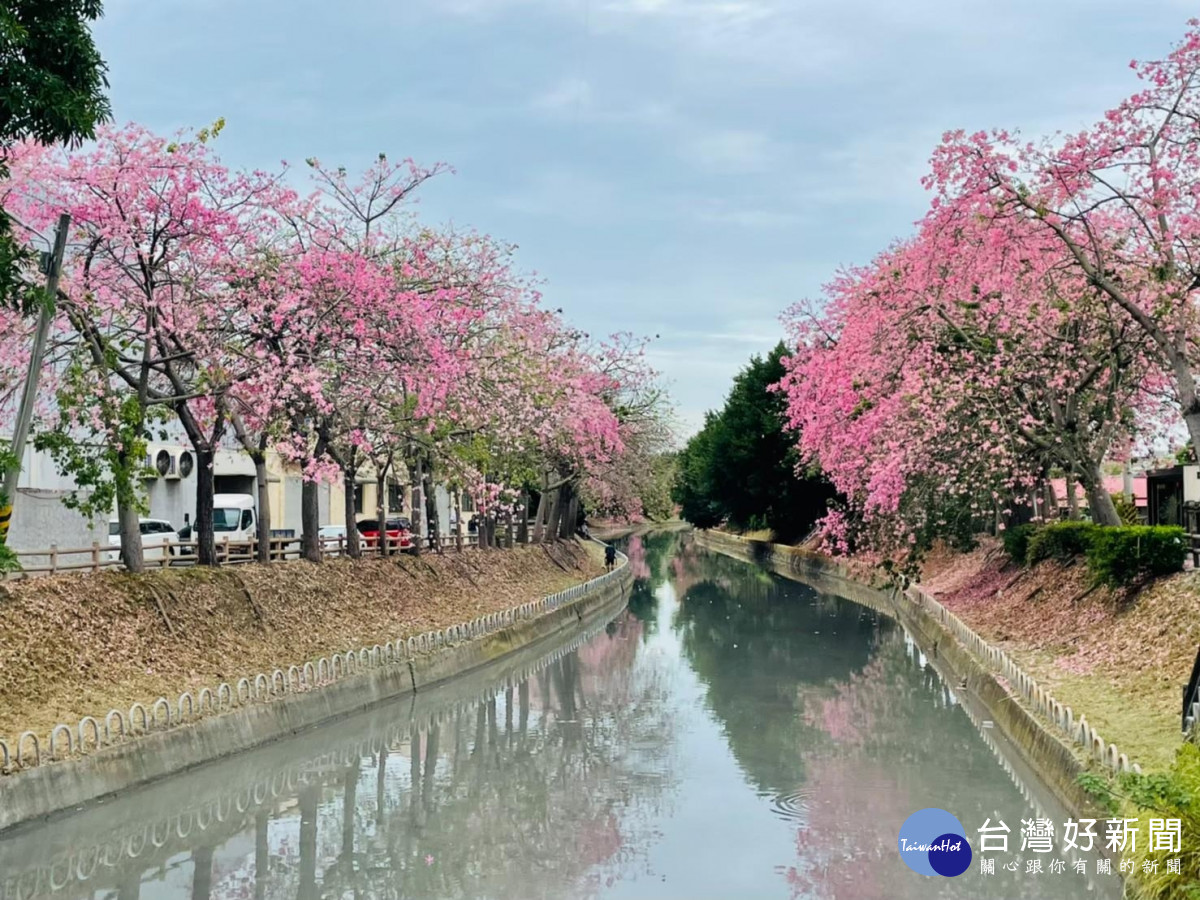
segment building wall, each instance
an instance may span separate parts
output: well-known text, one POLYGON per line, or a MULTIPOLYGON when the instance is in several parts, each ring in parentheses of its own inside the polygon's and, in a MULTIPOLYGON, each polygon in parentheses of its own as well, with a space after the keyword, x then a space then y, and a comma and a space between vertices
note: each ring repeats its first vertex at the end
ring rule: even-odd
MULTIPOLYGON (((90 547, 94 541, 108 547, 108 516, 99 516, 91 520, 64 505, 62 499, 70 491, 19 488, 13 504, 13 514, 7 544, 16 551, 47 549, 53 544, 61 549, 90 547)), ((29 568, 48 565, 48 556, 26 557, 22 556, 21 563, 29 568)), ((88 562, 87 557, 80 556, 59 561, 67 564, 88 562)))
POLYGON ((144 483, 146 487, 150 518, 164 519, 172 523, 177 531, 184 527, 185 521, 194 522, 197 477, 194 472, 189 478, 174 480, 162 479, 148 480, 144 483))
MULTIPOLYGON (((107 519, 115 517, 115 509, 91 522, 62 505, 61 499, 75 488, 74 480, 58 472, 50 456, 28 449, 21 474, 11 530, 13 546, 18 549, 42 549, 55 542, 60 546, 89 546, 94 539, 107 544, 107 519)), ((267 452, 268 491, 272 529, 301 534, 302 478, 299 467, 286 462, 277 453, 267 452)), ((195 521, 196 470, 184 478, 148 477, 144 482, 149 517, 168 521, 178 530, 195 521)), ((252 459, 239 448, 221 448, 214 458, 213 474, 221 488, 216 492, 247 493, 257 500, 256 475, 252 459)), ((345 525, 344 485, 340 482, 318 486, 318 501, 321 525, 345 525)), ((373 472, 368 466, 362 473, 362 510, 358 518, 375 518, 377 486, 373 472)), ((401 487, 403 502, 398 510, 389 503, 388 514, 412 516, 412 494, 405 468, 398 465, 390 480, 401 487)), ((435 494, 442 534, 449 534, 452 503, 448 491, 439 485, 435 494)), ((163 448, 177 452, 190 449, 184 441, 150 444, 151 457, 163 448)))

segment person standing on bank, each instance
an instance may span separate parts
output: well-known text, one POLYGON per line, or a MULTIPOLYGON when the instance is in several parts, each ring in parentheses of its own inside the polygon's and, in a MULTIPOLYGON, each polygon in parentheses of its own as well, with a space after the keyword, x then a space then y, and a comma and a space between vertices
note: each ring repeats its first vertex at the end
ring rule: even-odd
POLYGON ((613 569, 616 561, 616 549, 611 543, 605 546, 605 561, 606 569, 610 571, 613 569))

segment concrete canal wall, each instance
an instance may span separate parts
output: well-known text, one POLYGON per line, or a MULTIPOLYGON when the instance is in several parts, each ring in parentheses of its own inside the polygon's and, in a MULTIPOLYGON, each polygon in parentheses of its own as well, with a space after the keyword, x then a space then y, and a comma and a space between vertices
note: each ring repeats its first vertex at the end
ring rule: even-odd
MULTIPOLYGON (((380 704, 434 687, 521 650, 557 639, 566 640, 600 620, 614 617, 627 601, 632 575, 626 560, 615 571, 562 592, 479 620, 392 644, 345 652, 303 667, 239 682, 226 712, 219 709, 224 701, 218 696, 216 714, 192 720, 197 711, 189 707, 186 724, 182 700, 174 725, 169 704, 165 708, 166 728, 159 731, 158 709, 151 712, 147 734, 101 746, 82 756, 22 770, 0 778, 0 831, 171 776, 205 763, 276 741, 380 704)), ((96 726, 96 744, 109 730, 96 726)))
POLYGON ((898 621, 911 635, 919 648, 959 693, 969 693, 988 714, 994 726, 1061 803, 1075 815, 1097 811, 1094 801, 1078 784, 1078 776, 1094 767, 1115 771, 1137 769, 1115 746, 1106 744, 1082 717, 1076 719, 1073 711, 1057 703, 999 649, 988 644, 919 588, 887 588, 879 583, 871 585, 855 579, 847 565, 807 550, 744 539, 721 532, 696 532, 696 540, 702 547, 762 566, 784 576, 875 609, 898 621))

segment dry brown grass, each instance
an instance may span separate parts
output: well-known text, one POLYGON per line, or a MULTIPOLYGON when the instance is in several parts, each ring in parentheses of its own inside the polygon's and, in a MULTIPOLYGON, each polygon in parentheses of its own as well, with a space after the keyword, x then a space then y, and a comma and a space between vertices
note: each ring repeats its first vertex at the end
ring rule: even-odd
POLYGON ((1068 567, 1052 561, 1027 570, 1010 565, 995 545, 987 545, 970 554, 933 554, 926 565, 921 584, 985 638, 1007 649, 1029 673, 1078 714, 1083 713, 1102 735, 1144 766, 1166 767, 1180 742, 1181 689, 1188 679, 1200 639, 1200 572, 1188 572, 1160 580, 1131 598, 1102 589, 1090 591, 1090 580, 1082 561, 1068 567))
POLYGON ((294 664, 334 652, 366 646, 461 622, 550 594, 604 571, 596 549, 571 543, 550 548, 522 547, 512 550, 366 560, 331 560, 319 566, 301 562, 211 570, 198 568, 166 570, 139 577, 110 572, 92 576, 65 575, 8 584, 0 595, 0 737, 30 728, 43 733, 56 722, 67 723, 162 696, 174 699, 180 692, 294 664), (153 599, 150 586, 162 597, 169 628, 153 599))

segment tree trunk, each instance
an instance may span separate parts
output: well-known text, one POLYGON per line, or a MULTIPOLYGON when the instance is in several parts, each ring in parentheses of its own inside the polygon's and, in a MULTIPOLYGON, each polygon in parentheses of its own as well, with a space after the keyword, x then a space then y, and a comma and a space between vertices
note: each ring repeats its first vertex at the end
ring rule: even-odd
POLYGON ((127 491, 118 491, 118 517, 120 533, 120 555, 121 561, 127 570, 133 573, 140 573, 144 571, 144 552, 138 511, 127 491))
POLYGON ((133 573, 140 573, 144 571, 144 551, 139 518, 137 488, 137 467, 141 461, 130 460, 126 451, 122 450, 117 453, 117 470, 115 474, 120 540, 120 559, 127 570, 133 573))
POLYGON ((266 438, 262 437, 259 443, 259 447, 252 456, 255 468, 257 503, 257 536, 258 544, 256 556, 260 563, 270 562, 271 556, 271 530, 272 526, 270 508, 268 475, 266 463, 265 448, 266 438))
POLYGON ((357 789, 360 772, 360 763, 356 760, 354 764, 347 769, 344 778, 343 804, 342 839, 342 856, 347 872, 353 872, 354 839, 355 835, 355 816, 357 801, 357 789))
POLYGON ((378 755, 376 785, 376 828, 383 829, 385 822, 386 798, 386 784, 388 749, 382 741, 378 755))
POLYGON ((271 561, 271 530, 272 526, 270 509, 268 475, 266 465, 267 436, 263 433, 256 442, 251 437, 240 415, 234 414, 231 419, 237 439, 254 463, 255 468, 257 511, 257 537, 256 560, 262 564, 271 561))
POLYGON ((514 545, 514 527, 513 514, 510 509, 505 515, 505 547, 511 550, 514 545))
POLYGON ((557 493, 558 495, 552 508, 551 520, 548 526, 548 533, 551 540, 558 540, 570 533, 566 531, 566 523, 573 494, 573 486, 568 482, 561 487, 557 493))
POLYGON ((213 846, 202 846, 193 851, 192 857, 194 866, 191 896, 192 900, 210 900, 211 894, 213 859, 213 846))
MULTIPOLYGON (((353 559, 358 559, 362 557, 362 546, 359 540, 359 534, 356 524, 356 507, 355 498, 356 474, 352 466, 343 470, 344 498, 344 512, 346 523, 346 554, 353 559)), ((386 523, 382 518, 379 522, 379 539, 380 545, 386 544, 386 523)))
POLYGON ((421 790, 423 808, 428 812, 432 812, 434 805, 433 791, 435 783, 434 777, 436 772, 439 745, 440 727, 435 718, 430 724, 426 734, 425 747, 425 759, 421 790))
POLYGON ((518 507, 518 511, 520 518, 517 527, 516 539, 518 543, 525 544, 529 542, 529 529, 528 525, 529 513, 529 495, 527 490, 522 490, 519 501, 518 507))
POLYGON ((579 504, 579 498, 577 493, 572 489, 569 501, 566 507, 566 511, 560 535, 563 539, 568 539, 572 538, 578 526, 579 504))
POLYGON ((433 481, 431 472, 425 472, 423 478, 423 492, 431 545, 431 549, 439 553, 441 552, 440 535, 440 524, 433 481))
MULTIPOLYGON (((315 563, 321 562, 322 558, 319 534, 320 522, 319 499, 319 484, 315 481, 305 478, 302 482, 301 513, 302 521, 302 553, 304 558, 315 563)), ((353 527, 353 521, 347 525, 347 535, 353 527)))
POLYGON ((410 785, 409 789, 410 809, 415 823, 419 818, 419 812, 420 808, 418 786, 421 782, 421 738, 417 724, 414 720, 411 726, 409 741, 410 767, 410 785))
POLYGON ((541 543, 544 538, 544 521, 547 514, 549 497, 548 492, 545 488, 545 483, 543 483, 543 489, 540 491, 535 513, 533 530, 531 540, 532 543, 541 543))
MULTIPOLYGON (((387 475, 386 468, 377 470, 376 486, 377 490, 376 512, 377 520, 385 526, 389 512, 387 496, 387 475)), ((389 556, 392 549, 389 542, 384 541, 380 544, 379 551, 382 556, 389 556)))
POLYGON ((198 564, 208 566, 217 565, 213 518, 214 490, 213 471, 215 454, 212 446, 202 442, 193 442, 193 449, 196 455, 197 484, 196 489, 196 515, 194 525, 194 534, 197 544, 198 564))
POLYGON ((549 511, 543 537, 543 540, 550 541, 554 540, 557 534, 557 524, 561 514, 560 509, 562 502, 562 488, 557 488, 552 491, 552 495, 549 504, 549 511))
POLYGON ((518 700, 519 712, 518 725, 520 738, 523 745, 526 736, 529 717, 530 705, 529 678, 524 679, 526 680, 521 681, 518 690, 518 700))
POLYGON ((1043 482, 1043 491, 1046 513, 1046 521, 1054 521, 1059 518, 1058 503, 1052 482, 1048 476, 1043 482))
POLYGON ((1073 471, 1067 471, 1065 479, 1065 487, 1068 503, 1069 517, 1071 521, 1078 521, 1080 518, 1080 513, 1076 488, 1077 484, 1073 471))
POLYGON ((461 491, 458 487, 454 489, 455 531, 455 544, 458 552, 463 551, 464 537, 464 527, 461 491))
POLYGON ((309 787, 304 789, 299 798, 300 818, 298 846, 299 863, 297 900, 315 900, 318 896, 316 880, 318 826, 318 809, 320 798, 319 788, 309 787))
POLYGON ((1122 524, 1111 497, 1104 488, 1102 476, 1098 469, 1091 472, 1085 476, 1085 486, 1093 522, 1105 526, 1118 526, 1122 524))
POLYGON ((268 814, 260 812, 256 817, 255 828, 255 900, 265 900, 267 884, 269 875, 269 834, 268 830, 270 819, 268 814))
POLYGON ((412 516, 414 552, 419 556, 422 551, 424 540, 424 530, 422 526, 422 486, 424 475, 421 459, 418 455, 414 463, 410 468, 412 485, 412 516))
MULTIPOLYGON (((1186 353, 1181 353, 1177 348, 1167 347, 1167 355, 1175 375, 1176 393, 1186 427, 1188 431, 1192 446, 1200 460, 1200 398, 1186 353)), ((1160 335, 1151 334, 1161 345, 1160 335)))

